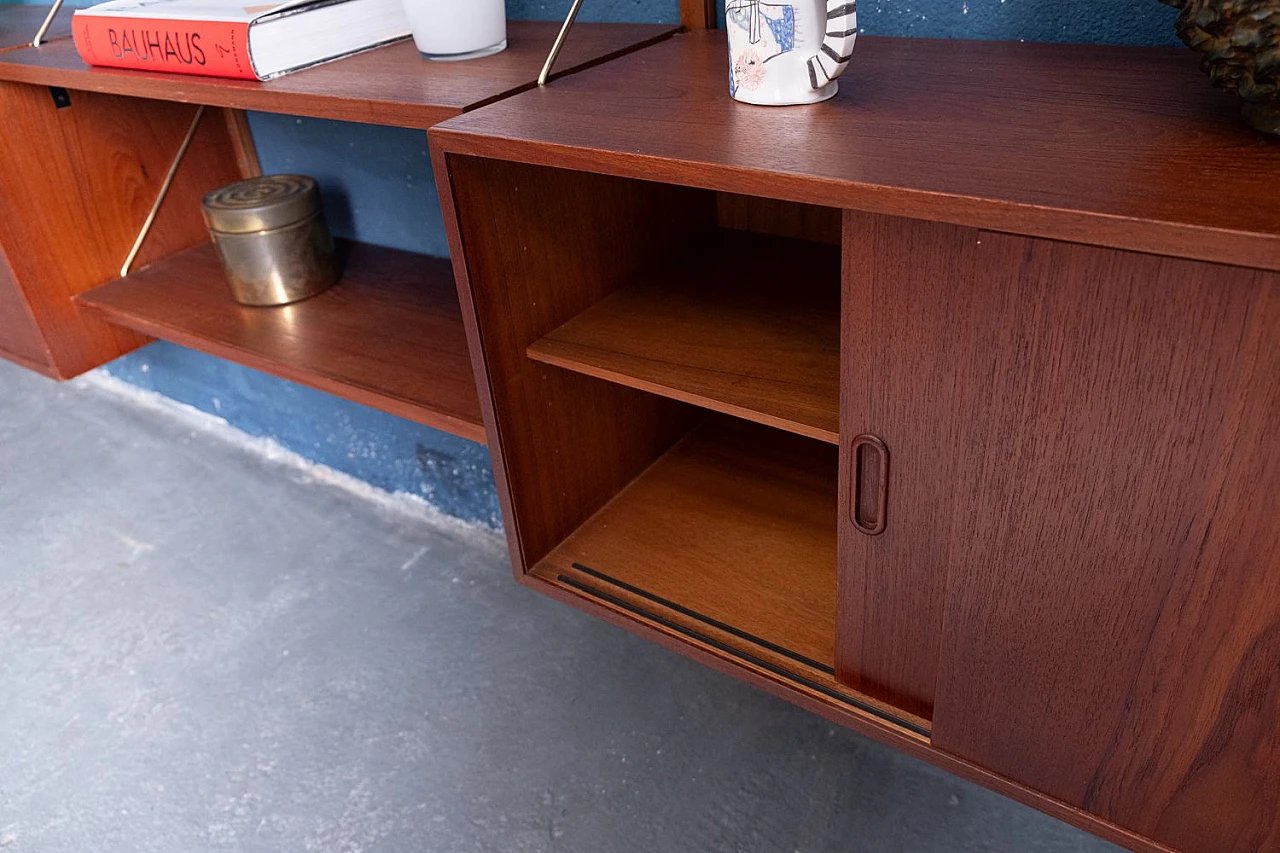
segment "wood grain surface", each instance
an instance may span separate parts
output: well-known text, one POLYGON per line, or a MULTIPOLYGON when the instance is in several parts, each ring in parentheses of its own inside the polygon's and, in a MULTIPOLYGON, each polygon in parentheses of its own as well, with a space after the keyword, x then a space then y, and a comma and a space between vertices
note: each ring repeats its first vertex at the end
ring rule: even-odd
POLYGON ((689 30, 701 30, 716 27, 717 16, 716 11, 719 4, 718 0, 680 0, 680 14, 682 26, 689 30))
POLYGON ((52 374, 54 369, 51 355, 21 290, 11 271, 4 249, 0 245, 0 355, 46 374, 52 374))
POLYGON ((836 572, 836 513, 837 451, 834 447, 720 415, 715 415, 649 468, 540 562, 534 571, 553 579, 581 564, 829 667, 834 663, 836 572))
POLYGON ((117 324, 276 375, 476 441, 485 439, 450 263, 446 260, 361 244, 343 244, 346 261, 343 279, 331 290, 290 306, 249 308, 232 301, 216 251, 207 244, 156 263, 79 297, 80 304, 117 324))
MULTIPOLYGON (((893 402, 872 397, 864 418, 893 450, 889 530, 918 541, 911 552, 873 542, 861 554, 869 578, 884 575, 934 588, 940 565, 947 570, 933 715, 934 746, 1185 853, 1258 853, 1280 843, 1280 478, 1280 276, 1256 271, 1005 235, 937 232, 938 226, 899 223, 884 226, 869 252, 926 240, 952 240, 951 257, 972 256, 949 274, 896 274, 892 292, 876 293, 886 281, 878 276, 855 279, 853 294, 870 307, 868 354, 879 372, 909 360, 914 369, 890 372, 893 402)), ((939 616, 907 609, 908 599, 891 595, 880 604, 904 620, 939 616)))
POLYGON ((842 304, 841 493, 840 539, 841 559, 837 670, 842 682, 925 718, 932 716, 948 570, 954 545, 967 526, 968 500, 963 481, 940 448, 962 445, 967 422, 952 378, 957 360, 972 356, 945 326, 929 325, 926 318, 944 319, 965 305, 975 287, 973 257, 978 232, 956 226, 850 212, 845 217, 844 292, 842 304), (886 530, 874 538, 858 530, 853 521, 855 466, 853 439, 866 432, 885 440, 890 455, 886 530))
POLYGON ((833 443, 839 439, 840 269, 838 250, 824 245, 741 234, 717 233, 684 253, 674 255, 642 274, 637 281, 612 294, 530 346, 527 353, 533 359, 833 443))
MULTIPOLYGON (((21 5, 3 2, 0 6, 0 53, 30 45, 48 13, 50 6, 21 5)), ((67 38, 71 35, 72 8, 64 7, 59 12, 45 37, 46 41, 67 38)))
POLYGON ((240 171, 241 177, 248 178, 260 176, 262 171, 256 147, 245 111, 224 107, 221 112, 228 128, 229 137, 240 171))
MULTIPOLYGON (((404 41, 263 82, 86 67, 70 40, 5 53, 0 59, 0 79, 80 90, 385 125, 423 128, 533 86, 559 27, 553 22, 511 22, 508 28, 509 48, 501 54, 465 62, 432 62, 422 59, 411 41, 404 41)), ((555 79, 669 36, 676 28, 660 25, 586 23, 575 26, 561 53, 555 79)))
POLYGON ((763 197, 720 192, 717 196, 718 221, 723 228, 788 238, 825 243, 836 246, 842 245, 842 210, 763 197))
MULTIPOLYGON (((144 343, 145 337, 82 312, 72 298, 117 276, 194 114, 192 106, 72 91, 69 105, 59 110, 45 87, 0 82, 0 111, 6 126, 0 136, 0 163, 5 164, 0 186, 0 238, 14 278, 46 342, 55 375, 67 379, 110 360, 144 343)), ((212 116, 203 121, 137 261, 141 266, 208 241, 198 201, 207 191, 240 177, 225 123, 212 116)))
POLYGON ((530 91, 432 130, 432 140, 447 151, 502 158, 1082 242, 1280 270, 1280 145, 1244 125, 1231 97, 1207 84, 1191 52, 1181 49, 861 38, 837 98, 819 105, 780 109, 739 104, 728 97, 724 33, 686 33, 542 90, 530 91))

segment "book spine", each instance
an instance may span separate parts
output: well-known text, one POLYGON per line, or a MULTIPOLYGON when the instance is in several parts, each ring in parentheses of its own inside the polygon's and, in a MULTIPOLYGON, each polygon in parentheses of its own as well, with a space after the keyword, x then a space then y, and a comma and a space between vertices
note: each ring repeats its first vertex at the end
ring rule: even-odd
POLYGON ((183 20, 108 16, 79 13, 74 16, 73 36, 75 45, 82 59, 90 65, 253 80, 257 79, 248 51, 249 22, 183 20))

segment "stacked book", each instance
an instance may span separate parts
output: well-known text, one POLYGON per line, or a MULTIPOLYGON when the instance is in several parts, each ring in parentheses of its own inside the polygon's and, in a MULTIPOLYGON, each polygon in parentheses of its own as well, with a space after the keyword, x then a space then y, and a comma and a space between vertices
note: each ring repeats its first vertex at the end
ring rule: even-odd
POLYGON ((232 0, 113 0, 76 12, 73 19, 74 42, 82 59, 92 65, 255 80, 263 80, 408 37, 411 28, 401 0, 298 0, 249 6, 232 0))

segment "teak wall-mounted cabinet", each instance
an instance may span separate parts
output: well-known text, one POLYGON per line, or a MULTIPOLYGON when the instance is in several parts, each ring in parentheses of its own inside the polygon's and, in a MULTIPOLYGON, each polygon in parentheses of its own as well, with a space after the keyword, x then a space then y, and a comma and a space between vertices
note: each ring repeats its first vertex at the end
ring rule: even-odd
MULTIPOLYGON (((369 245, 348 245, 346 273, 337 287, 311 300, 279 309, 249 308, 232 303, 200 216, 200 199, 207 191, 258 171, 242 110, 249 109, 421 129, 532 87, 559 27, 550 22, 511 22, 506 52, 468 63, 425 63, 408 40, 262 83, 87 67, 76 54, 65 21, 41 48, 22 47, 33 35, 44 10, 0 6, 0 32, 13 34, 14 48, 0 52, 0 164, 0 355, 56 378, 70 378, 159 337, 205 351, 481 442, 484 432, 449 262, 369 245), (136 262, 122 279, 119 271, 200 103, 217 108, 206 114, 136 262)), ((574 29, 558 61, 556 79, 672 35, 674 26, 586 23, 574 29)))
POLYGON ((432 129, 430 137, 516 572, 521 582, 1138 851, 1253 853, 1280 848, 1280 148, 1248 129, 1183 51, 877 39, 862 40, 836 101, 801 109, 736 105, 725 92, 723 34, 691 33, 432 129))

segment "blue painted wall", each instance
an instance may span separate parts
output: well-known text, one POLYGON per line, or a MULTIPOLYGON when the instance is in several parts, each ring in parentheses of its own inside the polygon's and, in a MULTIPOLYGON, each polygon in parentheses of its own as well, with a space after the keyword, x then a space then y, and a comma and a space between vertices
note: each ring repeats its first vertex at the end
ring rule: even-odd
MULTIPOLYGON (((487 451, 484 447, 229 363, 160 342, 106 367, 112 374, 220 416, 252 434, 273 437, 289 449, 385 488, 420 494, 451 515, 495 527, 501 522, 487 451)), ((316 176, 324 189, 331 226, 337 235, 434 255, 448 255, 424 133, 255 113, 249 120, 265 171, 300 172, 316 176)), ((865 34, 883 35, 1137 44, 1174 44, 1174 10, 1155 0, 861 0, 858 23, 865 34)), ((678 22, 678 0, 585 0, 582 20, 678 22)), ((570 1, 507 0, 512 19, 555 19, 563 16, 570 1)))
MULTIPOLYGON (((1155 0, 860 0, 859 27, 865 34, 925 37, 1128 44, 1175 44, 1172 26, 1176 11, 1155 0)), ((581 20, 675 23, 679 21, 678 0, 585 0, 581 20)), ((515 19, 562 19, 570 0, 507 0, 508 15, 515 19)), ((89 0, 67 0, 72 5, 90 5, 89 0)), ((17 0, 45 4, 50 0, 17 0)))
POLYGON ((388 490, 418 494, 449 515, 496 528, 502 523, 487 449, 481 445, 209 356, 166 343, 157 343, 111 364, 107 369, 112 375, 219 416, 252 435, 270 437, 299 454, 388 490))

